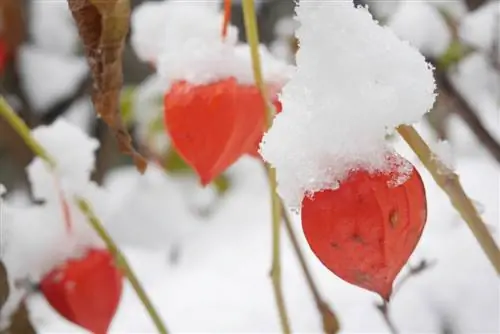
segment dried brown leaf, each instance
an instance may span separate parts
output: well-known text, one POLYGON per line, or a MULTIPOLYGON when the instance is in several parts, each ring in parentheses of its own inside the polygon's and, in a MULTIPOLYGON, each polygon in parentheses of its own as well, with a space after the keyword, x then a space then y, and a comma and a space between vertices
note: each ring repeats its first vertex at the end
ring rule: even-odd
POLYGON ((119 147, 122 152, 131 155, 138 170, 143 173, 147 166, 146 160, 132 147, 132 140, 124 124, 119 111, 119 101, 120 93, 123 83, 122 58, 125 41, 129 29, 130 7, 129 0, 68 0, 69 7, 76 22, 93 78, 93 101, 96 111, 113 132, 118 142, 119 147))
POLYGON ((11 55, 15 54, 17 49, 24 40, 26 31, 25 28, 25 15, 23 6, 24 2, 20 0, 0 0, 0 40, 5 41, 8 51, 11 55))

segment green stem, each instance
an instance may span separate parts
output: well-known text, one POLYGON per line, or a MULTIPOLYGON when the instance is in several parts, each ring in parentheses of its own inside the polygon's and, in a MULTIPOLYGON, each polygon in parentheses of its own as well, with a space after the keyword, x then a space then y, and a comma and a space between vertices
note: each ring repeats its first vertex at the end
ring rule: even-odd
POLYGON ((445 168, 432 152, 427 144, 415 129, 411 126, 406 125, 402 125, 398 128, 398 132, 416 154, 430 173, 436 182, 448 196, 452 204, 467 224, 470 229, 499 276, 500 274, 500 251, 494 239, 489 232, 486 225, 477 211, 475 206, 466 194, 460 182, 458 175, 445 168))
MULTIPOLYGON (((271 278, 282 329, 283 333, 291 333, 290 325, 283 294, 281 279, 280 248, 280 241, 281 203, 276 191, 277 184, 276 177, 276 171, 269 164, 265 164, 268 174, 271 198, 272 216, 272 255, 271 278)), ((250 49, 252 61, 252 65, 255 82, 260 92, 265 105, 266 119, 266 129, 271 128, 274 112, 268 98, 267 90, 264 82, 261 67, 259 48, 259 40, 254 0, 243 0, 242 2, 244 19, 247 39, 250 49)))
MULTIPOLYGON (((91 209, 90 204, 84 198, 77 197, 76 201, 80 209, 85 215, 96 232, 103 240, 114 257, 117 264, 131 284, 134 290, 150 315, 159 333, 164 334, 168 333, 158 314, 146 294, 142 286, 138 280, 134 272, 125 259, 119 248, 106 231, 91 209)), ((12 109, 3 96, 0 96, 0 114, 12 127, 20 136, 29 148, 39 157, 46 162, 51 169, 55 170, 57 166, 55 161, 33 137, 29 128, 12 109)))
POLYGON ((169 333, 166 327, 149 298, 133 270, 124 256, 116 244, 107 232, 87 201, 80 197, 76 197, 76 201, 81 211, 87 218, 91 225, 104 242, 109 250, 113 255, 118 266, 128 279, 140 300, 143 304, 155 325, 159 333, 164 334, 169 333))
POLYGON ((54 160, 49 156, 45 150, 32 136, 30 130, 20 117, 14 111, 7 102, 3 96, 0 96, 0 114, 15 131, 22 139, 29 148, 38 156, 42 159, 49 165, 51 169, 55 169, 56 165, 54 160))

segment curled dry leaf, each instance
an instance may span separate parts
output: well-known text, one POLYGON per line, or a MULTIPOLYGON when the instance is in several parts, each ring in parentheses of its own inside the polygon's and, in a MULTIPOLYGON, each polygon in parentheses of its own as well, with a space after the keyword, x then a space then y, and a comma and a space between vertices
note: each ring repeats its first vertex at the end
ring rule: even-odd
POLYGON ((130 6, 129 0, 68 0, 68 4, 78 28, 79 33, 83 43, 85 52, 92 74, 94 82, 93 91, 93 101, 96 111, 113 132, 118 142, 121 152, 131 155, 138 170, 143 173, 147 166, 146 160, 134 149, 131 138, 124 124, 119 111, 119 98, 123 83, 122 58, 125 41, 129 28, 130 6))
POLYGON ((18 0, 0 0, 0 69, 4 67, 5 64, 11 57, 15 55, 18 48, 24 40, 26 31, 25 30, 25 19, 23 6, 23 2, 18 0))

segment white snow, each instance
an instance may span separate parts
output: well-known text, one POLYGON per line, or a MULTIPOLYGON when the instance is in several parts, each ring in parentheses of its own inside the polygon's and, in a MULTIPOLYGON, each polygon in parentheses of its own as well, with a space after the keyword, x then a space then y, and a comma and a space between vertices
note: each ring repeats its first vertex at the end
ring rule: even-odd
POLYGON ((67 96, 73 92, 87 73, 88 69, 86 61, 83 57, 71 56, 67 56, 47 51, 37 47, 28 45, 25 45, 20 48, 19 59, 19 70, 22 77, 22 82, 29 99, 33 106, 34 110, 40 112, 44 111, 51 106, 54 102, 67 96))
POLYGON ((41 126, 32 131, 33 136, 55 160, 58 165, 56 172, 50 170, 46 163, 36 157, 27 168, 34 196, 45 201, 41 206, 20 205, 6 205, 5 212, 2 222, 2 236, 5 240, 3 259, 8 272, 11 291, 5 309, 2 309, 1 320, 2 326, 8 324, 10 316, 26 293, 22 287, 15 286, 18 280, 28 279, 36 281, 57 265, 70 257, 79 256, 87 247, 103 247, 102 242, 91 228, 74 204, 73 195, 92 195, 92 205, 96 205, 96 211, 101 213, 106 204, 94 185, 89 182, 91 169, 94 163, 94 151, 98 146, 97 141, 88 137, 77 127, 61 119, 48 126, 41 126), (64 220, 62 198, 66 200, 69 210, 69 221, 64 220), (71 229, 67 228, 70 223, 71 229))
POLYGON ((379 26, 364 8, 354 8, 351 1, 338 1, 329 4, 303 0, 296 11, 301 25, 297 32, 301 47, 297 55, 297 71, 283 89, 281 96, 284 111, 276 116, 273 126, 265 136, 261 144, 261 152, 264 158, 276 168, 280 194, 291 207, 298 207, 304 194, 335 186, 352 168, 381 169, 387 168, 385 156, 389 149, 385 141, 385 135, 399 125, 416 122, 429 110, 434 101, 434 81, 431 69, 421 54, 407 43, 399 40, 391 30, 379 26))
POLYGON ((183 239, 193 231, 196 221, 192 218, 193 214, 189 209, 184 200, 184 196, 179 196, 181 189, 174 179, 152 163, 144 175, 139 174, 135 168, 125 167, 117 170, 105 181, 105 186, 108 190, 110 214, 106 217, 106 226, 114 238, 127 245, 156 250, 169 250, 181 243, 183 239))
POLYGON ((445 140, 440 140, 432 143, 430 146, 432 152, 439 163, 442 164, 443 172, 454 171, 455 169, 455 163, 453 154, 452 149, 449 142, 445 140))
MULTIPOLYGON (((493 67, 487 55, 477 52, 470 55, 461 61, 458 66, 449 72, 450 80, 458 91, 469 103, 491 135, 498 140, 500 140, 500 74, 493 67)), ((457 126, 450 126, 451 133, 454 139, 461 142, 465 141, 457 126)))
MULTIPOLYGON (((72 124, 56 123, 52 127, 35 130, 36 136, 62 165, 57 174, 61 186, 69 202, 77 191, 89 199, 109 231, 123 249, 143 285, 172 332, 240 333, 244 332, 277 333, 280 329, 269 276, 271 249, 269 189, 260 164, 257 160, 245 157, 228 170, 233 186, 224 198, 212 204, 210 192, 198 192, 191 179, 168 176, 151 167, 143 178, 129 166, 109 172, 104 189, 85 181, 93 166, 95 143, 80 132, 84 118, 70 117, 72 124), (203 220, 192 211, 193 200, 199 205, 211 205, 212 214, 203 220), (179 246, 180 256, 178 265, 168 264, 166 251, 179 246)), ((331 30, 322 38, 307 41, 300 55, 300 65, 312 73, 310 77, 299 71, 298 75, 311 89, 294 83, 284 95, 285 112, 298 116, 300 107, 304 116, 291 125, 308 127, 318 138, 297 137, 295 149, 326 142, 333 148, 344 146, 348 155, 353 140, 364 145, 365 134, 343 123, 349 115, 368 130, 370 122, 377 126, 391 117, 397 107, 381 114, 382 106, 391 107, 390 96, 401 96, 402 110, 412 113, 415 121, 422 112, 410 95, 423 88, 418 72, 424 77, 422 60, 389 37, 381 37, 380 30, 350 15, 335 21, 343 24, 348 18, 372 31, 363 38, 360 33, 345 39, 338 37, 351 32, 347 24, 342 33, 327 14, 331 30), (387 57, 385 49, 376 54, 369 39, 400 56, 404 55, 415 69, 410 72, 404 70, 409 64, 390 57, 391 67, 382 61, 375 64, 362 56, 366 50, 369 59, 387 57), (325 115, 329 106, 328 94, 341 109, 330 107, 331 116, 321 128, 306 118, 325 115), (323 141, 330 138, 317 131, 326 129, 339 132, 340 143, 323 141), (356 83, 367 77, 374 87, 354 89, 356 83), (384 77, 383 72, 415 81, 403 88, 405 81, 384 77), (337 39, 339 54, 333 54, 327 36, 337 39), (384 90, 373 83, 373 73, 381 74, 375 78, 385 84, 384 90), (322 103, 321 114, 309 107, 322 103), (292 88, 296 89, 297 99, 292 99, 292 88), (349 99, 355 104, 347 109, 349 99)), ((414 264, 423 259, 437 261, 434 267, 407 282, 391 303, 391 315, 401 333, 439 333, 444 320, 448 320, 456 333, 500 333, 498 318, 500 311, 498 278, 467 227, 411 151, 400 140, 395 147, 421 171, 426 188, 429 220, 421 241, 409 262, 414 264)), ((67 237, 54 175, 34 160, 30 174, 36 193, 47 200, 43 206, 35 206, 14 189, 0 212, 3 258, 8 270, 11 293, 1 312, 0 327, 27 292, 14 286, 16 280, 28 277, 35 281, 54 263, 88 245, 102 245, 72 202, 70 208, 74 227, 74 238, 67 237)), ((498 237, 500 211, 500 170, 465 126, 452 122, 450 142, 456 169, 468 195, 484 205, 483 217, 498 237)), ((309 249, 301 231, 299 218, 293 215, 293 222, 306 257, 323 296, 340 318, 343 333, 387 333, 388 329, 374 305, 378 300, 376 296, 342 281, 325 269, 309 249)), ((499 132, 498 78, 484 56, 475 55, 466 59, 452 74, 452 80, 478 111, 479 115, 496 136, 499 132)), ((294 332, 317 333, 321 331, 320 320, 289 242, 283 232, 282 256, 285 296, 294 332)), ((118 313, 109 333, 154 333, 155 329, 130 286, 126 284, 118 313)), ((48 97, 57 98, 77 80, 76 76, 60 80, 68 71, 64 58, 53 62, 52 70, 30 78, 30 96, 35 94, 40 105, 49 105, 48 97)), ((85 333, 81 329, 62 319, 39 294, 28 298, 31 319, 39 333, 85 333)), ((147 93, 142 101, 153 101, 155 93, 147 93)), ((44 19, 59 20, 55 10, 44 19)), ((283 139, 304 133, 290 131, 283 139)), ((417 124, 418 131, 429 129, 423 124, 417 124)), ((35 60, 30 66, 48 66, 35 60)), ((433 95, 430 82, 427 90, 426 96, 433 95)), ((301 154, 286 145, 282 149, 301 154)), ((310 27, 323 31, 320 25, 310 27)), ((400 119, 410 115, 403 112, 400 119)))
POLYGON ((169 82, 155 73, 148 77, 134 89, 133 93, 132 112, 134 121, 137 128, 136 132, 138 137, 143 143, 147 143, 152 150, 156 152, 162 152, 169 147, 170 141, 167 135, 166 131, 152 131, 152 128, 155 123, 160 121, 163 125, 163 95, 170 87, 169 82))
MULTIPOLYGON (((230 26, 225 43, 221 43, 222 14, 218 12, 218 1, 204 0, 193 2, 179 0, 154 2, 147 1, 138 6, 132 14, 132 45, 141 59, 155 63, 164 53, 171 54, 176 54, 183 51, 194 51, 199 47, 221 46, 225 44, 230 45, 236 44, 238 32, 234 26, 230 26)), ((199 53, 206 51, 200 49, 199 53)), ((189 56, 186 52, 185 56, 189 56)))
POLYGON ((57 1, 33 0, 30 4, 29 28, 35 45, 42 48, 47 51, 65 55, 71 55, 75 53, 79 42, 77 29, 66 1, 57 1))
MULTIPOLYGON (((134 35, 132 39, 137 53, 142 59, 156 63, 159 75, 170 81, 178 81, 185 80, 194 84, 203 84, 212 82, 223 78, 234 77, 243 84, 250 84, 254 82, 248 46, 244 45, 237 45, 238 29, 230 25, 226 38, 222 39, 221 35, 222 23, 222 15, 212 1, 189 2, 177 0, 154 4, 146 3, 136 10, 132 24, 134 35)), ((260 52, 263 64, 264 78, 274 84, 281 85, 289 78, 292 68, 272 56, 265 47, 261 46, 260 52)))
POLYGON ((166 46, 165 39, 166 32, 164 28, 164 24, 168 18, 168 13, 165 9, 167 2, 158 2, 146 1, 136 7, 131 16, 131 44, 139 58, 145 62, 156 64, 158 56, 166 46))
MULTIPOLYGON (((33 136, 45 149, 48 153, 56 162, 57 167, 56 174, 59 179, 64 190, 70 190, 74 193, 80 193, 87 187, 94 164, 95 159, 94 154, 95 150, 99 147, 98 141, 94 138, 89 138, 82 130, 62 119, 59 119, 49 126, 42 126, 38 127, 31 132, 33 136)), ((28 175, 31 182, 34 195, 40 199, 50 199, 54 193, 54 173, 44 161, 39 158, 35 158, 27 168, 28 175)))
POLYGON ((461 22, 459 26, 459 35, 462 40, 474 47, 484 51, 489 54, 493 53, 495 46, 499 63, 500 61, 500 4, 498 0, 493 0, 474 11, 466 15, 461 22))
POLYGON ((401 39, 409 41, 414 46, 420 50, 424 55, 438 57, 446 51, 451 41, 451 33, 444 18, 437 8, 426 2, 407 0, 400 3, 396 12, 390 18, 386 25, 391 28, 401 39))
MULTIPOLYGON (((280 330, 269 277, 271 244, 269 195, 265 177, 259 162, 245 157, 228 171, 235 180, 234 187, 218 208, 182 246, 180 262, 175 267, 167 263, 165 253, 139 248, 124 247, 126 255, 172 332, 238 333, 243 332, 274 333, 280 330)), ((454 328, 461 333, 494 333, 500 330, 497 319, 500 308, 498 298, 499 286, 498 279, 471 233, 452 208, 446 197, 421 165, 417 164, 426 185, 429 207, 429 220, 421 241, 409 263, 415 264, 422 259, 437 261, 435 266, 417 277, 410 279, 392 301, 391 314, 401 333, 437 333, 443 317, 449 318, 454 328)), ((325 269, 309 249, 301 231, 299 218, 294 216, 294 226, 307 259, 323 296, 340 318, 343 333, 387 333, 388 329, 373 304, 378 301, 376 296, 342 281, 325 269)), ((320 320, 285 233, 282 251, 283 279, 286 300, 294 332, 316 333, 321 331, 320 320)), ((461 158, 457 160, 457 167, 469 195, 481 201, 487 209, 484 219, 498 227, 498 190, 490 181, 498 178, 500 171, 483 154, 473 160, 461 158)), ((151 333, 156 332, 142 306, 127 283, 119 310, 109 333, 151 333)), ((31 315, 40 333, 84 333, 55 314, 41 297, 34 297, 29 300, 31 315)), ((115 178, 116 194, 120 193, 119 186, 123 184, 125 193, 135 174, 116 171, 109 176, 115 178)), ((162 199, 165 203, 176 200, 177 193, 166 189, 162 199)), ((183 213, 184 207, 174 205, 168 214, 174 216, 183 213)), ((121 221, 126 227, 137 222, 134 216, 128 221, 121 221)), ((177 224, 188 224, 197 218, 185 219, 177 224)), ((156 213, 150 212, 152 220, 156 213)))
MULTIPOLYGON (((422 4, 429 5, 445 13, 455 19, 459 19, 467 13, 467 9, 463 1, 437 0, 414 0, 410 2, 418 5, 422 4)), ((372 0, 367 0, 367 3, 371 11, 377 19, 384 21, 389 20, 399 9, 402 5, 409 0, 392 0, 388 1, 372 0)), ((425 28, 423 25, 418 28, 425 28)))

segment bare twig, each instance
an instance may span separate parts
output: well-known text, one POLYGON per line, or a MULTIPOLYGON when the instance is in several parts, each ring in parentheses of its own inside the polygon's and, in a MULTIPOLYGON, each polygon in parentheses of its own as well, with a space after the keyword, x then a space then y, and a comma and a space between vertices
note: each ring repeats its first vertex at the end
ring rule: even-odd
POLYGON ((316 305, 322 317, 323 329, 325 334, 331 334, 338 333, 340 327, 338 319, 327 303, 322 298, 314 281, 295 233, 288 213, 282 202, 281 204, 285 228, 295 253, 299 261, 302 270, 305 276, 307 284, 313 296, 316 305))
MULTIPOLYGON (((409 264, 407 266, 409 270, 400 280, 392 295, 393 299, 398 291, 399 292, 404 285, 409 279, 418 275, 435 265, 435 261, 431 262, 424 259, 419 262, 415 267, 409 264)), ((388 327, 391 334, 398 334, 399 332, 392 319, 390 315, 389 304, 386 300, 382 300, 382 302, 375 305, 380 312, 385 322, 388 327)))
POLYGON ((389 311, 389 306, 386 300, 379 304, 376 304, 376 308, 380 311, 385 322, 388 327, 391 334, 399 334, 399 332, 392 319, 390 316, 389 311))
POLYGON ((393 298, 397 292, 399 292, 406 282, 411 278, 418 275, 436 265, 436 261, 428 261, 424 259, 423 258, 415 267, 410 264, 407 265, 408 271, 399 281, 395 287, 393 291, 393 298))
POLYGON ((452 108, 451 111, 460 116, 481 143, 488 151, 495 160, 500 164, 500 144, 490 133, 483 124, 476 112, 466 99, 462 96, 448 77, 446 73, 438 68, 436 72, 436 78, 437 84, 441 89, 443 94, 448 95, 456 105, 456 108, 452 108))
POLYGON ((482 219, 473 203, 467 196, 461 185, 458 175, 452 171, 445 168, 432 152, 429 147, 418 133, 413 127, 406 125, 401 125, 398 129, 399 133, 414 151, 433 177, 435 181, 443 190, 448 196, 452 204, 466 222, 499 276, 500 274, 500 251, 489 231, 482 219))

